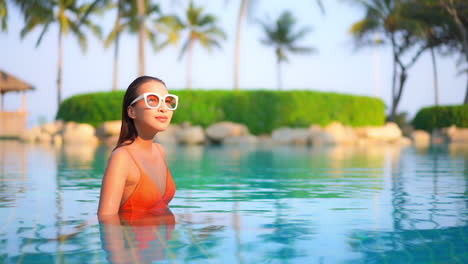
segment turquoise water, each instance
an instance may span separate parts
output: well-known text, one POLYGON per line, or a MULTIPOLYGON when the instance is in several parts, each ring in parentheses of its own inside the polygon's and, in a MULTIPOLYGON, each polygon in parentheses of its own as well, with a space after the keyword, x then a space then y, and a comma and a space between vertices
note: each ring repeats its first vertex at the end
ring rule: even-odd
POLYGON ((167 159, 177 187, 177 193, 171 204, 170 216, 139 219, 133 222, 116 219, 117 223, 99 223, 95 214, 97 207, 101 179, 110 149, 103 146, 70 146, 59 148, 37 145, 27 145, 14 141, 0 141, 0 263, 272 263, 468 263, 468 147, 443 145, 425 149, 374 146, 363 148, 342 147, 324 148, 302 147, 222 147, 218 146, 166 147, 167 159))

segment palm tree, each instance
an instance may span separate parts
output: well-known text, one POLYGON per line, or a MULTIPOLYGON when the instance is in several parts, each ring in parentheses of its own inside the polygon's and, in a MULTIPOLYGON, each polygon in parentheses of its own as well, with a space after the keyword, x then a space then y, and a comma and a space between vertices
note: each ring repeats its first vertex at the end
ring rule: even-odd
POLYGON ((118 89, 117 85, 118 81, 118 63, 119 45, 120 35, 123 29, 122 25, 121 24, 124 1, 125 0, 117 0, 117 13, 113 28, 112 30, 107 37, 104 43, 105 47, 109 47, 111 42, 114 42, 114 54, 113 77, 113 81, 112 90, 115 91, 118 89))
POLYGON ((21 37, 23 38, 36 28, 41 26, 42 30, 36 43, 36 47, 40 44, 43 37, 48 31, 50 26, 54 24, 58 24, 58 62, 57 85, 57 102, 59 106, 63 98, 61 97, 62 88, 62 76, 63 60, 62 56, 63 52, 62 40, 64 35, 71 33, 77 37, 80 47, 84 53, 87 48, 87 42, 86 37, 82 29, 84 27, 88 28, 95 35, 99 38, 101 37, 101 31, 99 27, 92 23, 88 16, 95 7, 99 0, 91 4, 79 4, 79 0, 59 0, 57 1, 31 1, 30 4, 20 5, 25 17, 25 25, 21 32, 21 37))
MULTIPOLYGON (((449 13, 455 23, 459 34, 459 38, 461 43, 462 49, 462 53, 464 54, 466 63, 468 63, 468 18, 467 20, 468 14, 468 9, 465 0, 439 0, 440 5, 449 13)), ((468 105, 468 79, 467 77, 466 90, 465 95, 463 103, 468 105)), ((468 75, 468 70, 465 70, 467 75, 468 75)))
MULTIPOLYGON (((217 26, 217 18, 213 15, 203 13, 203 8, 194 6, 193 1, 191 1, 183 19, 173 19, 173 33, 187 31, 187 38, 184 43, 179 56, 179 61, 187 53, 187 88, 190 89, 192 84, 191 72, 193 49, 195 43, 198 42, 205 48, 211 51, 212 47, 220 48, 220 41, 226 39, 226 36, 223 30, 217 26)), ((172 42, 177 42, 179 37, 175 37, 172 42)))
MULTIPOLYGON (((350 30, 358 44, 363 44, 377 32, 383 33, 385 40, 390 42, 392 48, 393 62, 392 93, 391 110, 389 119, 394 121, 396 118, 396 110, 401 98, 404 86, 408 77, 408 69, 413 66, 422 53, 430 47, 427 41, 421 43, 421 33, 422 25, 420 21, 409 16, 405 16, 405 10, 408 6, 398 0, 353 0, 365 9, 366 13, 364 18, 353 24, 350 30), (414 48, 416 47, 415 52, 407 63, 403 63, 402 56, 414 48), (398 84, 397 81, 397 74, 398 76, 398 84)), ((384 43, 384 39, 377 43, 371 41, 367 43, 373 45, 384 43)))
POLYGON ((156 37, 156 33, 151 30, 151 26, 152 20, 157 19, 156 15, 160 13, 160 8, 158 4, 154 4, 147 0, 139 0, 135 1, 123 0, 117 0, 117 16, 112 30, 106 38, 104 43, 105 47, 109 47, 114 41, 114 67, 113 90, 117 90, 118 60, 119 40, 120 34, 126 31, 133 34, 138 34, 138 71, 139 75, 145 75, 145 53, 144 44, 148 38, 154 49, 157 49, 156 37))
POLYGON ((307 54, 316 51, 313 47, 298 46, 297 42, 306 36, 312 29, 305 27, 296 30, 296 20, 290 11, 284 11, 275 22, 270 22, 268 21, 260 23, 265 33, 265 39, 261 40, 263 44, 274 47, 277 59, 277 67, 278 89, 282 90, 281 67, 281 62, 288 62, 287 52, 302 54, 307 54))
MULTIPOLYGON (((248 14, 253 12, 254 5, 259 2, 256 0, 241 0, 240 3, 239 11, 236 26, 236 33, 234 59, 234 89, 237 90, 239 89, 239 77, 240 57, 241 35, 242 24, 248 14)), ((324 14, 324 9, 323 4, 321 0, 316 0, 317 4, 322 12, 324 14)))
POLYGON ((8 7, 6 1, 7 0, 0 0, 0 19, 1 27, 2 31, 6 31, 7 29, 7 25, 8 11, 8 7))

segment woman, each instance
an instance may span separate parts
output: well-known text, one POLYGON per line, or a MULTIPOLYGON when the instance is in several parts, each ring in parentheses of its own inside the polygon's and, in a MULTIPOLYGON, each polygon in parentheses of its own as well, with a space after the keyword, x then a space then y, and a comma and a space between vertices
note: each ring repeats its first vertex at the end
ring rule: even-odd
POLYGON ((168 204, 175 194, 175 185, 165 160, 165 153, 163 147, 153 141, 154 135, 168 128, 174 111, 177 107, 179 97, 169 94, 164 82, 156 77, 142 76, 133 81, 128 87, 123 100, 121 131, 117 145, 111 154, 103 179, 98 212, 98 216, 101 221, 108 216, 116 215, 120 212, 155 212, 160 211, 166 215, 168 210, 168 204))

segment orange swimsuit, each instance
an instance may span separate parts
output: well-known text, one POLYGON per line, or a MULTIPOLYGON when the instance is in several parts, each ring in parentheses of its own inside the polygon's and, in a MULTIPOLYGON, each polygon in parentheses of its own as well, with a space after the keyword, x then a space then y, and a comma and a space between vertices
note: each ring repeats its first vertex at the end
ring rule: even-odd
POLYGON ((147 211, 159 209, 163 208, 167 208, 169 203, 173 198, 175 193, 176 187, 168 167, 167 166, 166 183, 165 193, 163 195, 159 190, 157 185, 148 174, 145 173, 138 164, 130 152, 128 152, 137 166, 140 172, 140 178, 133 192, 124 204, 120 207, 119 211, 147 211))

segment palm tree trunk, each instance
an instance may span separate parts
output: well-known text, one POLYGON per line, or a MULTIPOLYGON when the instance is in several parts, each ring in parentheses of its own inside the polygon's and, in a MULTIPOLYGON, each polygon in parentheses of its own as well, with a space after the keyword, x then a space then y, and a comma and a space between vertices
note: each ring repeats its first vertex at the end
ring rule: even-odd
POLYGON ((57 107, 60 107, 60 104, 62 100, 62 94, 61 96, 62 86, 62 73, 63 61, 62 57, 63 53, 62 38, 62 28, 60 25, 59 29, 58 44, 58 65, 57 84, 57 107))
POLYGON ((282 83, 281 68, 281 62, 282 61, 278 60, 277 65, 277 70, 278 90, 282 90, 282 83))
POLYGON ((145 55, 144 46, 146 38, 146 30, 144 22, 144 12, 145 14, 144 0, 137 0, 138 24, 139 22, 139 44, 138 42, 139 50, 138 61, 139 65, 138 72, 140 76, 145 74, 145 60, 144 53, 145 55))
POLYGON ((400 65, 401 71, 399 77, 399 86, 398 93, 392 97, 391 120, 390 118, 391 121, 395 121, 396 119, 396 110, 401 98, 402 93, 404 85, 407 79, 407 75, 406 70, 403 66, 400 65))
MULTIPOLYGON (((113 86, 112 90, 114 91, 118 90, 117 86, 118 80, 118 61, 119 41, 120 33, 121 32, 117 31, 116 35, 114 51, 114 60, 113 79, 113 86)), ((114 27, 116 28, 120 27, 120 23, 122 4, 122 0, 118 0, 118 7, 117 16, 114 27)))
POLYGON ((240 54, 241 32, 241 26, 245 16, 246 11, 247 3, 248 0, 241 0, 241 5, 239 10, 239 14, 237 22, 236 30, 236 34, 235 55, 234 76, 234 90, 239 90, 239 76, 240 54))
POLYGON ((186 86, 190 91, 192 84, 192 79, 191 75, 192 67, 193 46, 194 42, 192 38, 188 44, 188 48, 187 53, 188 51, 187 58, 187 68, 186 75, 187 81, 186 86))
POLYGON ((434 49, 431 45, 430 50, 432 61, 433 67, 434 83, 434 87, 435 105, 437 106, 439 105, 438 90, 438 82, 437 67, 436 60, 434 52, 434 49))
MULTIPOLYGON (((443 7, 444 6, 448 13, 452 16, 457 27, 459 31, 462 41, 463 51, 465 55, 466 59, 467 64, 468 62, 468 29, 466 28, 461 20, 456 8, 452 0, 449 0, 450 3, 445 2, 444 0, 439 0, 443 7)), ((467 73, 467 77, 466 90, 465 97, 463 102, 464 104, 468 104, 468 71, 467 73)))
MULTIPOLYGON (((393 108, 393 103, 395 95, 396 85, 397 67, 397 61, 396 56, 397 56, 395 44, 393 35, 392 34, 391 38, 393 57, 393 68, 392 83, 392 87, 391 93, 392 97, 392 110, 393 108)), ((393 121, 395 117, 395 116, 391 114, 389 118, 393 121)))

